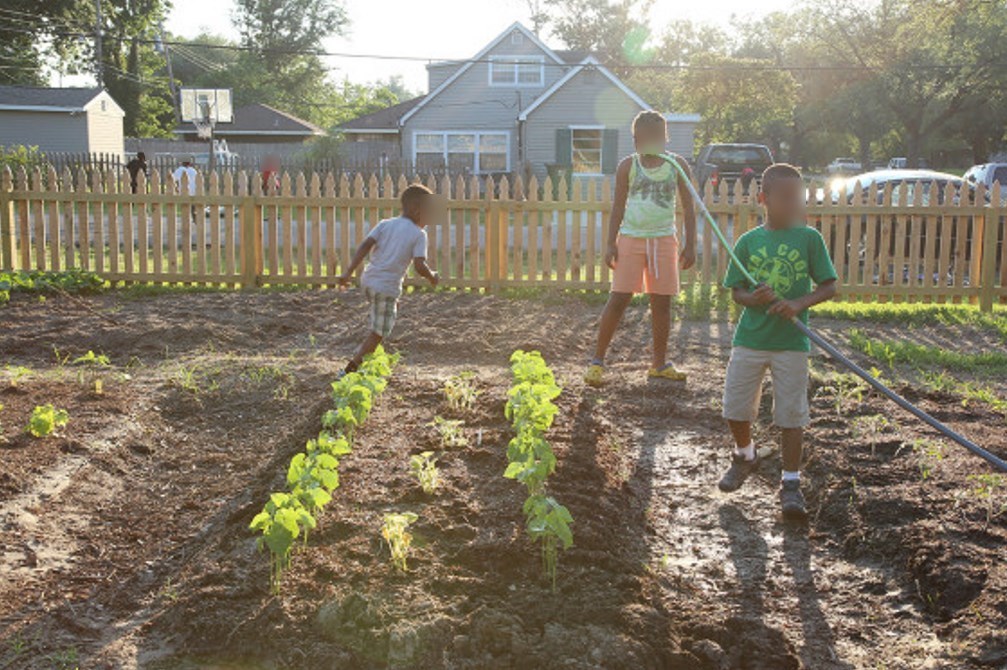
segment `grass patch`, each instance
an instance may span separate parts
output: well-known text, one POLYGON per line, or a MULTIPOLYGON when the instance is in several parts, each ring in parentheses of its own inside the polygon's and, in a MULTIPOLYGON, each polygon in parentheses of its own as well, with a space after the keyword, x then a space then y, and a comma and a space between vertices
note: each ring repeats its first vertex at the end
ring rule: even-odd
POLYGON ((1007 308, 997 305, 992 312, 983 312, 977 306, 967 305, 891 303, 861 303, 827 302, 812 308, 812 314, 816 317, 850 321, 862 321, 876 323, 898 324, 908 326, 931 326, 937 323, 949 326, 972 326, 996 333, 1003 340, 1007 343, 1007 308))
POLYGON ((997 351, 974 353, 959 352, 911 342, 870 338, 859 329, 854 328, 848 331, 848 340, 851 347, 875 360, 885 364, 891 369, 897 363, 905 363, 920 367, 940 367, 947 370, 976 373, 997 374, 1007 371, 1007 354, 997 351))

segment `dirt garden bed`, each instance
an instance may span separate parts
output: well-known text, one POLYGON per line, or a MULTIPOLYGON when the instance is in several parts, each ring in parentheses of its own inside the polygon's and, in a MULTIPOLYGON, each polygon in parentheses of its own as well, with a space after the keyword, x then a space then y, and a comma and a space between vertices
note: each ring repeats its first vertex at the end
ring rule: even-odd
MULTIPOLYGON (((599 392, 580 382, 600 307, 575 297, 519 300, 453 293, 408 295, 392 346, 405 357, 341 469, 341 484, 305 549, 297 553, 278 598, 269 594, 268 563, 246 527, 271 490, 279 490, 288 460, 318 431, 330 382, 364 326, 357 295, 324 293, 177 293, 147 296, 114 293, 77 302, 17 300, 1 311, 0 365, 26 366, 32 373, 0 392, 0 571, 0 668, 767 668, 1007 668, 1007 513, 987 519, 975 475, 989 472, 979 460, 936 438, 881 399, 845 391, 827 361, 818 361, 805 483, 812 515, 808 527, 785 526, 776 512, 777 454, 739 494, 724 497, 715 486, 730 449, 718 412, 731 326, 721 319, 678 321, 673 348, 691 376, 688 386, 647 382, 643 377, 649 330, 645 309, 632 307, 612 353, 613 381, 599 392), (540 349, 564 386, 550 439, 560 461, 549 487, 574 515, 575 547, 561 555, 557 593, 544 580, 537 552, 524 535, 521 486, 502 477, 510 431, 503 414, 511 350, 540 349), (382 515, 392 510, 418 513, 409 574, 395 572, 379 534, 382 515), (31 408, 48 402, 69 410, 71 421, 58 437, 37 441, 21 434, 31 408), (408 472, 409 455, 427 450, 438 451, 444 486, 435 496, 424 496, 408 472), (100 396, 72 365, 58 363, 54 350, 77 356, 93 349, 112 359, 100 396), (473 412, 453 415, 441 392, 446 378, 470 370, 480 395, 473 412), (430 423, 436 416, 464 419, 467 447, 442 448, 430 423)), ((1005 416, 982 402, 904 384, 893 371, 896 386, 934 415, 1002 456, 1007 455, 1005 416)), ((927 336, 949 344, 990 336, 951 327, 930 329, 927 336)), ((815 322, 841 342, 849 323, 815 322)), ((762 430, 759 444, 773 445, 773 431, 762 430)))

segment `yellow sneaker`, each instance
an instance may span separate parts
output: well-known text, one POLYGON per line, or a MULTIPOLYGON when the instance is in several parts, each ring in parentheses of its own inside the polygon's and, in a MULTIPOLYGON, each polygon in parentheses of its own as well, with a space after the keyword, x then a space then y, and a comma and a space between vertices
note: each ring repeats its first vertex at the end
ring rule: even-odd
POLYGON ((597 387, 603 385, 604 381, 604 366, 594 363, 592 363, 588 368, 584 376, 584 381, 587 385, 597 387))
POLYGON ((686 381, 688 377, 686 373, 676 369, 673 364, 669 363, 660 368, 651 368, 648 372, 648 378, 657 379, 664 379, 674 381, 686 381))

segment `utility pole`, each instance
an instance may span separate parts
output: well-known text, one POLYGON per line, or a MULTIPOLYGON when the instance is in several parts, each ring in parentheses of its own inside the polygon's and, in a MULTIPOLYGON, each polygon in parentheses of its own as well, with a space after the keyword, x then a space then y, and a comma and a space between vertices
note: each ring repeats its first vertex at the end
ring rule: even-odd
POLYGON ((95 66, 97 83, 99 87, 104 88, 104 73, 102 47, 102 13, 101 0, 95 0, 96 17, 95 30, 95 55, 96 61, 95 66))
POLYGON ((177 126, 180 122, 179 101, 173 76, 171 57, 168 44, 165 42, 163 25, 161 23, 159 37, 159 45, 163 52, 165 59, 169 87, 172 99, 172 106, 177 126))

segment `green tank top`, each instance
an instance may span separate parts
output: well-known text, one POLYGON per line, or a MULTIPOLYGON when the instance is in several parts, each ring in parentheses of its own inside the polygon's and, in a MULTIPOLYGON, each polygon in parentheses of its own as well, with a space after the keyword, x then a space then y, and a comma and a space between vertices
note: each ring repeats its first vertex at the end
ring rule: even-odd
POLYGON ((641 164, 639 154, 633 154, 629 175, 629 185, 625 212, 619 232, 623 236, 642 238, 651 238, 677 235, 676 216, 677 175, 672 165, 664 161, 660 167, 649 169, 641 164))

